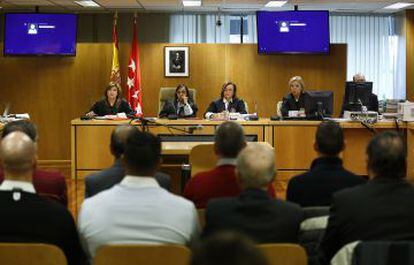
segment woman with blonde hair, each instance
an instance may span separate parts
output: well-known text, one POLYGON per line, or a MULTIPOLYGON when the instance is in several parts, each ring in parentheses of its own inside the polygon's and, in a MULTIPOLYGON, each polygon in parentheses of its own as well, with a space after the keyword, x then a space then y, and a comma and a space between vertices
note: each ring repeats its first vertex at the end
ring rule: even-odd
POLYGON ((300 76, 295 76, 290 79, 288 84, 289 84, 290 93, 283 98, 283 102, 281 108, 282 116, 288 116, 290 110, 291 111, 298 111, 302 109, 304 110, 309 97, 305 90, 305 84, 303 78, 300 76))

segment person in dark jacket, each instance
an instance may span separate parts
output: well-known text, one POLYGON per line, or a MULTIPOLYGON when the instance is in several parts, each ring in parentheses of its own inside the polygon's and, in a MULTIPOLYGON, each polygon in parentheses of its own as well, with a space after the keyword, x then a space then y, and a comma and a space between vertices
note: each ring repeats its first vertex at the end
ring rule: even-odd
POLYGON ((41 243, 54 245, 61 249, 65 255, 69 265, 78 265, 85 264, 85 255, 81 247, 80 241, 74 220, 71 214, 65 207, 58 203, 46 199, 38 195, 32 182, 32 178, 35 166, 37 162, 37 145, 24 132, 18 131, 14 131, 3 138, 0 144, 0 151, 1 163, 4 170, 4 176, 5 180, 0 184, 0 202, 2 214, 0 229, 0 242, 41 243))
POLYGON ((190 95, 188 87, 183 84, 179 84, 176 89, 174 99, 173 101, 166 101, 159 115, 160 118, 164 118, 173 115, 179 118, 192 117, 196 117, 198 108, 194 101, 190 95))
POLYGON ((89 112, 84 115, 88 117, 100 116, 111 115, 115 115, 118 113, 124 113, 127 115, 134 115, 135 112, 132 110, 130 106, 126 100, 122 98, 122 92, 119 86, 111 83, 105 89, 104 94, 104 98, 96 102, 92 107, 89 112))
POLYGON ((266 143, 251 143, 241 151, 237 159, 236 172, 238 181, 242 191, 238 197, 217 199, 209 202, 206 209, 206 223, 204 232, 204 236, 208 236, 219 231, 230 230, 246 234, 257 243, 294 243, 298 242, 298 235, 300 224, 303 219, 303 211, 298 205, 278 199, 273 199, 268 195, 267 190, 268 185, 272 183, 276 172, 275 167, 274 151, 272 147, 266 143))
POLYGON ((374 137, 367 147, 369 181, 365 185, 361 185, 338 192, 333 196, 328 225, 320 249, 320 255, 323 264, 327 264, 336 253, 345 245, 358 240, 365 241, 383 240, 387 241, 400 240, 414 240, 414 211, 414 187, 406 180, 407 156, 405 145, 401 135, 393 131, 386 131, 374 137))
POLYGON ((205 119, 220 119, 224 117, 223 112, 246 114, 247 113, 246 109, 245 102, 237 97, 237 87, 235 83, 231 82, 226 82, 222 87, 221 95, 220 99, 214 100, 216 101, 211 102, 205 114, 205 119))
POLYGON ((316 140, 314 146, 315 151, 318 153, 318 157, 312 162, 310 170, 303 174, 293 177, 289 182, 287 190, 287 200, 297 203, 303 207, 326 206, 330 206, 332 195, 337 191, 365 183, 365 179, 352 173, 344 168, 342 164, 342 159, 338 157, 345 147, 343 131, 338 122, 330 121, 320 123, 317 129, 316 136, 316 140))
MULTIPOLYGON (((121 164, 121 155, 123 154, 125 147, 125 143, 128 135, 133 131, 138 129, 132 126, 123 125, 116 128, 111 135, 111 141, 110 146, 111 152, 115 159, 113 164, 111 167, 87 176, 85 179, 85 198, 91 197, 103 191, 111 188, 122 181, 125 175, 124 169, 121 164)), ((171 186, 171 177, 164 173, 160 172, 156 172, 154 177, 160 186, 166 190, 170 190, 171 186)))
MULTIPOLYGON (((379 106, 378 100, 378 96, 376 94, 372 93, 371 93, 369 97, 369 101, 366 107, 368 111, 374 111, 378 112, 379 106)), ((353 76, 353 82, 359 83, 363 83, 366 82, 366 78, 365 77, 362 73, 358 73, 353 76)), ((344 97, 342 106, 341 111, 341 115, 343 115, 344 111, 347 110, 347 105, 346 98, 344 97)))
POLYGON ((302 110, 306 112, 305 108, 308 103, 309 99, 309 95, 305 90, 305 84, 303 78, 300 76, 293 76, 289 81, 289 85, 290 93, 282 99, 281 115, 285 117, 289 116, 289 111, 298 111, 302 110))

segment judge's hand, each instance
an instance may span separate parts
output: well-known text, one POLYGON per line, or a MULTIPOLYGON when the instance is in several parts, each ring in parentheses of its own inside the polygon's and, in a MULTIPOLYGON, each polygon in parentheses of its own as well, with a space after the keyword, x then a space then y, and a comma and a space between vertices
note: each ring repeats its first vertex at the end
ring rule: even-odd
POLYGON ((188 97, 184 95, 181 97, 181 101, 185 104, 188 104, 188 97))

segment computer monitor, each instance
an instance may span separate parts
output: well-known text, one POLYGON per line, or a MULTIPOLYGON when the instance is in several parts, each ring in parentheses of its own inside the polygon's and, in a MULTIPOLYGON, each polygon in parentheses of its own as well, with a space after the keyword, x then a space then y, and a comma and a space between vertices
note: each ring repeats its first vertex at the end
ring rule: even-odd
POLYGON ((334 94, 333 96, 333 91, 307 91, 308 95, 309 95, 309 99, 306 103, 305 109, 307 118, 314 119, 321 119, 325 117, 329 117, 333 115, 333 101, 334 94))
POLYGON ((369 106, 369 103, 370 97, 372 93, 372 87, 373 83, 371 82, 346 82, 344 101, 344 110, 355 111, 361 111, 362 104, 364 106, 369 106))

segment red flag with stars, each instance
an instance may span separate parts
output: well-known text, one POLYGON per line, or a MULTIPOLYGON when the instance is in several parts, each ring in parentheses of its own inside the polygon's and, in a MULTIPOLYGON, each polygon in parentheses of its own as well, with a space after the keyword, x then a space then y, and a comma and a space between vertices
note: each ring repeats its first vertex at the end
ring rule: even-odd
POLYGON ((127 89, 128 93, 128 101, 132 109, 136 111, 136 116, 143 117, 142 100, 142 86, 140 66, 139 52, 139 48, 137 40, 137 27, 136 16, 134 16, 133 29, 133 35, 131 51, 128 69, 127 89))

